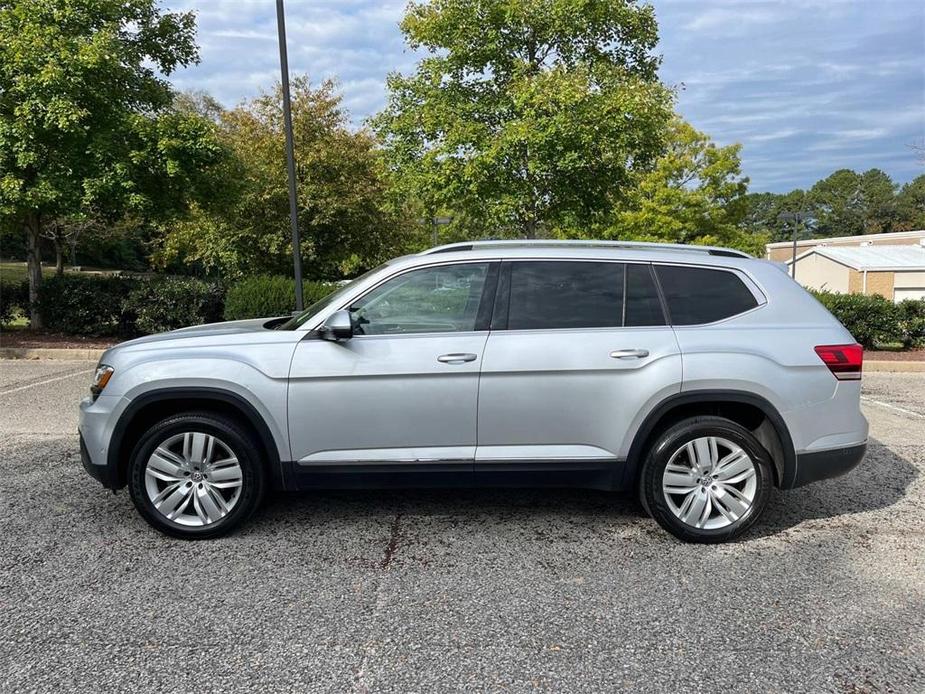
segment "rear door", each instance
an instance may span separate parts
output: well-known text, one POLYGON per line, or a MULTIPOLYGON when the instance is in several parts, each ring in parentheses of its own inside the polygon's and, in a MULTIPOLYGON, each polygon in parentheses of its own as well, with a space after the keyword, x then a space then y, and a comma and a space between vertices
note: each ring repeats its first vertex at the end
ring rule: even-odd
POLYGON ((579 480, 561 478, 575 473, 588 478, 582 483, 608 486, 619 481, 629 444, 627 435, 638 415, 681 387, 681 360, 677 340, 666 319, 650 264, 581 260, 513 260, 503 263, 498 297, 483 361, 479 395, 476 472, 487 478, 500 472, 539 472, 539 481, 574 483, 579 480))

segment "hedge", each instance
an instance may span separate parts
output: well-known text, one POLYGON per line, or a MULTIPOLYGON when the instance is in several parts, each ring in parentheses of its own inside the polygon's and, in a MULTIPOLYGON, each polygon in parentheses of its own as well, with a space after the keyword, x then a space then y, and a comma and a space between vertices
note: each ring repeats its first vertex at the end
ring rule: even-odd
MULTIPOLYGON (((234 320, 289 315, 295 308, 295 289, 293 279, 283 276, 254 276, 238 282, 229 289, 225 301, 225 320, 234 320)), ((306 307, 323 298, 336 288, 336 283, 305 281, 303 285, 304 303, 306 307)))
POLYGON ((132 336, 135 332, 128 317, 123 314, 123 302, 139 280, 131 277, 108 275, 88 275, 66 274, 44 279, 39 289, 37 304, 48 330, 80 335, 111 336, 132 336))
POLYGON ((905 348, 925 346, 925 300, 905 300, 897 304, 879 295, 844 294, 821 291, 813 291, 814 296, 839 320, 858 342, 868 349, 891 344, 902 344, 905 348))
POLYGON ((220 321, 223 309, 222 290, 218 285, 191 278, 156 276, 65 275, 45 278, 39 291, 38 304, 48 330, 81 335, 132 337, 138 335, 170 330, 191 325, 220 321))
POLYGON ((223 312, 223 289, 220 285, 190 278, 176 277, 159 277, 137 282, 123 302, 123 312, 136 332, 147 334, 157 333, 197 324, 221 322, 223 312))
MULTIPOLYGON (((293 281, 285 276, 259 276, 246 279, 234 285, 226 295, 221 284, 192 278, 157 275, 122 275, 66 274, 45 278, 40 289, 38 302, 47 330, 77 335, 130 337, 166 331, 197 324, 247 318, 271 317, 291 313, 296 305, 293 281)), ((28 282, 4 282, 0 288, 0 323, 8 323, 19 311, 28 312, 28 282)), ((303 286, 305 306, 311 305, 337 288, 337 283, 306 281, 303 286)))

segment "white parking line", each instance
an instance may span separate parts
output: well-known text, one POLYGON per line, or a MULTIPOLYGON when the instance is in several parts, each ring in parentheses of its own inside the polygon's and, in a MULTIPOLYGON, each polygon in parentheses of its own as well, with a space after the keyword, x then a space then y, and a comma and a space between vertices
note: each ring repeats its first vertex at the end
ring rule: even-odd
POLYGON ((862 396, 860 400, 906 414, 916 418, 925 419, 925 414, 880 401, 868 397, 862 396))
POLYGON ((21 391, 29 388, 51 383, 87 373, 85 370, 81 370, 53 378, 21 386, 7 390, 0 391, 0 396, 6 395, 21 391))

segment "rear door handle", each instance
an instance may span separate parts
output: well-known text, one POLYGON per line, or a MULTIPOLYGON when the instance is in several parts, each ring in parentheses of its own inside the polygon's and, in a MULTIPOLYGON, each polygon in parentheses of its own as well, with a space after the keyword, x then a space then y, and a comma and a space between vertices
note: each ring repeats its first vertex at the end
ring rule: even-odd
POLYGON ((621 350, 615 350, 610 353, 610 357, 616 359, 644 358, 649 356, 649 351, 644 349, 623 349, 621 350))
POLYGON ((437 357, 437 360, 442 363, 453 364, 460 364, 477 360, 477 355, 472 353, 449 353, 437 357))

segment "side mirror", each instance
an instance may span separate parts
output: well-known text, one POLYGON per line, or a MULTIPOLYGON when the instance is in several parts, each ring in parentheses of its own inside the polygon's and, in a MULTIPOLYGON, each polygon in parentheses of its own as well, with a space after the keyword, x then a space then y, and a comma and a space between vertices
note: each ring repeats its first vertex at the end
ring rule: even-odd
POLYGON ((351 314, 348 310, 344 309, 335 312, 329 316, 321 327, 320 332, 320 336, 324 339, 335 341, 347 340, 353 337, 353 323, 351 314))

